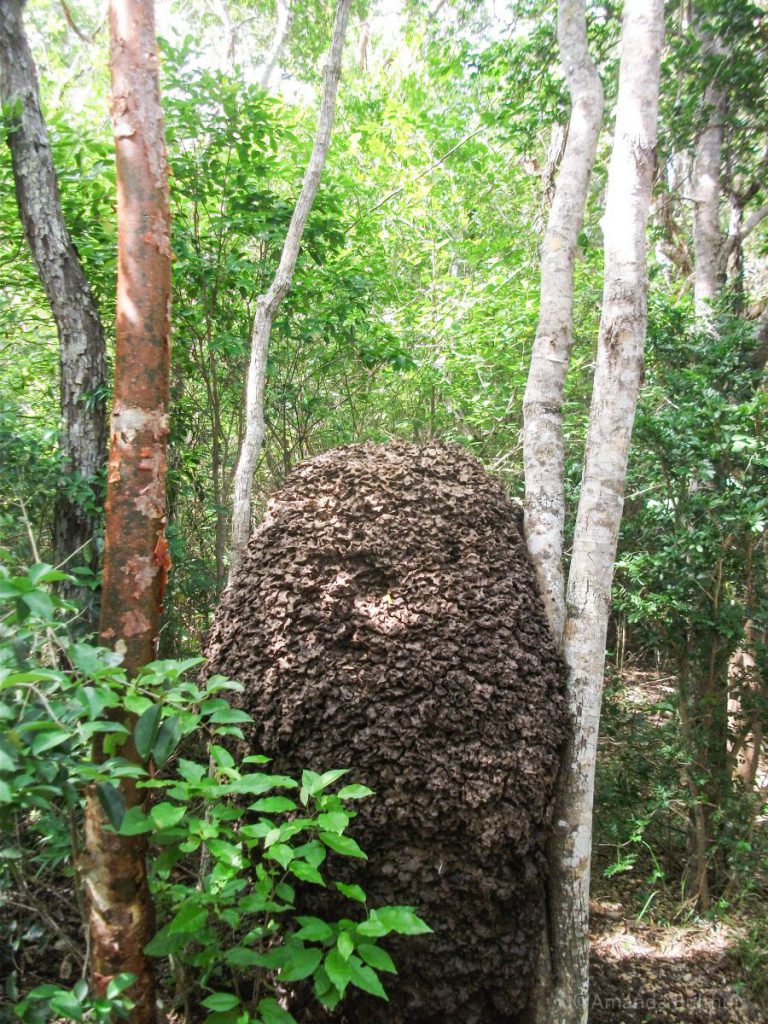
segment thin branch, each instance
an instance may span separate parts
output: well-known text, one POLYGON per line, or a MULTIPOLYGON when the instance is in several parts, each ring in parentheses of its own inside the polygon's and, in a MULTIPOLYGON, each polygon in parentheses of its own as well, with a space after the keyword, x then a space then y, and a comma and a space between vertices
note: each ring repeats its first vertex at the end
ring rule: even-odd
MULTIPOLYGON (((484 124, 479 128, 467 135, 450 149, 441 157, 424 170, 415 176, 409 181, 387 194, 367 211, 367 215, 374 213, 390 200, 430 173, 447 160, 458 150, 468 142, 487 129, 490 125, 484 124)), ((359 217, 350 227, 359 222, 359 217)))

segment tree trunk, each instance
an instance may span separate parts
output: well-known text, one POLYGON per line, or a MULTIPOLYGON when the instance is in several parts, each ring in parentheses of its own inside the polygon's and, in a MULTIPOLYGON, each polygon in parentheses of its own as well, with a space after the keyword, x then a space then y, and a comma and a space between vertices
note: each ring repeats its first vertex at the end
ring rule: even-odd
POLYGON ((328 60, 325 70, 318 126, 310 159, 287 233, 276 274, 268 291, 258 299, 251 340, 251 351, 246 384, 246 427, 234 481, 234 494, 230 578, 239 566, 250 536, 251 499, 253 479, 265 432, 264 401, 268 350, 271 328, 280 305, 290 289, 304 230, 317 193, 331 138, 350 0, 338 0, 328 60))
MULTIPOLYGON (((22 13, 26 0, 2 0, 0 7, 0 102, 12 111, 7 140, 11 153, 17 203, 25 235, 56 323, 59 339, 61 431, 60 447, 67 475, 92 483, 103 467, 106 451, 106 424, 104 395, 107 379, 104 337, 99 313, 63 216, 57 180, 49 140, 41 108, 37 73, 24 30, 22 13)), ((91 544, 81 560, 95 570, 98 559, 93 539, 97 516, 67 495, 66 480, 57 492, 54 538, 55 559, 60 563, 91 544)))
MULTIPOLYGON (((704 324, 711 322, 711 305, 724 281, 724 269, 721 264, 723 237, 720 220, 721 170, 726 94, 714 80, 707 85, 704 95, 704 103, 707 109, 707 123, 697 139, 693 171, 693 234, 695 263, 694 274, 694 299, 696 316, 704 324)), ((705 40, 702 45, 705 55, 712 56, 719 51, 717 41, 705 40)))
POLYGON ((272 42, 265 58, 264 67, 260 82, 261 87, 266 90, 269 86, 272 75, 281 55, 286 42, 291 24, 293 13, 290 0, 276 0, 276 24, 272 42))
MULTIPOLYGON (((159 91, 153 0, 110 0, 112 111, 116 150, 118 195, 118 279, 115 381, 108 474, 105 561, 100 635, 103 642, 124 654, 123 664, 130 676, 155 657, 162 600, 169 564, 166 536, 166 454, 170 340, 170 223, 163 119, 159 91)), ((143 838, 128 839, 104 830, 105 817, 93 792, 86 807, 86 887, 89 899, 93 987, 101 994, 114 974, 131 971, 138 977, 130 993, 135 1002, 133 1024, 146 1024, 155 1018, 154 984, 150 963, 141 951, 155 929, 147 881, 143 838)), ((140 801, 133 784, 121 784, 127 807, 140 801)), ((129 742, 120 751, 128 759, 136 756, 129 742)))
POLYGON ((561 774, 550 855, 550 897, 554 978, 549 1020, 558 1024, 584 1024, 588 1015, 588 921, 594 777, 612 579, 620 524, 629 444, 642 372, 647 313, 646 229, 650 202, 657 128, 660 60, 664 29, 664 0, 626 0, 614 142, 610 163, 604 220, 605 262, 603 305, 583 475, 567 591, 564 653, 568 671, 568 694, 574 729, 561 774))
POLYGON ((584 0, 561 0, 558 11, 558 36, 561 60, 573 102, 566 143, 542 248, 542 260, 539 320, 523 405, 524 421, 523 448, 525 471, 525 533, 556 642, 561 643, 565 617, 564 583, 562 562, 565 513, 562 414, 564 388, 572 347, 572 319, 574 263, 603 113, 603 90, 588 48, 584 0))

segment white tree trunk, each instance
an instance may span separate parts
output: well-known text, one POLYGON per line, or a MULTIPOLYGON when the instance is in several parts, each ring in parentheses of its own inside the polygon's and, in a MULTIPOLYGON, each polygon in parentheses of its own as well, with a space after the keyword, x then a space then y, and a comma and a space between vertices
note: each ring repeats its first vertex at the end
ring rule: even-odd
MULTIPOLYGON (((697 139, 693 175, 694 306, 697 318, 704 324, 711 322, 711 306, 724 279, 723 253, 724 241, 720 217, 721 171, 726 95, 723 89, 715 82, 710 82, 704 93, 704 103, 707 110, 707 123, 697 139)), ((704 56, 710 56, 722 51, 716 40, 705 39, 702 44, 704 56)))
POLYGON ((642 373, 647 314, 646 226, 649 212, 657 128, 660 64, 664 27, 664 0, 626 0, 614 142, 609 170, 604 221, 605 257, 604 295, 583 476, 568 583, 563 651, 568 669, 568 697, 574 730, 560 779, 551 854, 550 899, 554 977, 550 1014, 552 1024, 586 1024, 588 1013, 589 894, 594 776, 612 579, 622 510, 628 451, 642 373))
POLYGON ((327 64, 324 73, 321 103, 317 130, 312 151, 300 192, 288 229, 276 274, 268 291, 258 299, 251 339, 251 351, 246 384, 246 427, 234 480, 234 491, 230 578, 239 566, 250 536, 251 501, 253 477, 262 446, 265 431, 264 398, 269 340, 272 325, 280 305, 290 289, 304 230, 316 196, 331 139, 337 94, 341 71, 343 48, 351 0, 338 0, 327 64))
POLYGON ((558 11, 558 37, 562 64, 573 102, 568 132, 542 249, 539 321, 524 399, 525 532, 552 629, 558 644, 562 639, 565 610, 562 553, 565 512, 562 413, 564 388, 572 347, 572 319, 574 263, 603 113, 603 88, 588 49, 584 0, 560 0, 558 11))
POLYGON ((264 67, 260 82, 262 88, 267 89, 275 68, 282 53, 288 34, 292 18, 292 10, 290 0, 276 0, 276 24, 275 31, 270 48, 265 58, 264 67))

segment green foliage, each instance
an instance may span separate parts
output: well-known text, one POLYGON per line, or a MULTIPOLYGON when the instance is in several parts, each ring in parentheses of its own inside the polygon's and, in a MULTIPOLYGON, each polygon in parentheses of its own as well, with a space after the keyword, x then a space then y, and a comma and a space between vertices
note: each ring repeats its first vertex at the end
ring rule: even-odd
MULTIPOLYGON (((154 957, 170 958, 186 999, 208 1010, 208 1024, 288 1022, 294 1018, 276 1002, 277 987, 311 979, 317 999, 326 1007, 336 1006, 350 984, 386 1000, 379 972, 395 972, 394 964, 377 941, 391 933, 410 935, 430 932, 411 907, 369 908, 362 888, 333 881, 342 857, 367 858, 347 829, 355 816, 354 803, 371 795, 367 787, 345 781, 346 770, 304 771, 300 781, 264 770, 268 758, 248 755, 238 764, 227 746, 243 738, 242 726, 252 720, 224 697, 240 685, 216 675, 199 684, 184 677, 203 660, 155 661, 128 680, 115 653, 84 643, 68 643, 65 617, 73 609, 50 592, 50 585, 66 576, 46 565, 36 565, 25 575, 0 577, 0 694, 4 731, 0 739, 0 825, 8 839, 0 852, 0 889, 11 890, 20 877, 68 867, 79 848, 79 820, 85 789, 94 786, 110 827, 125 836, 147 834, 150 839, 150 883, 161 927, 145 950, 154 957), (330 923, 298 912, 297 886, 330 886, 350 900, 350 916, 330 923), (131 777, 147 798, 143 805, 126 806, 119 780, 131 777), (127 760, 120 752, 129 736, 142 764, 127 760), (106 756, 96 764, 90 757, 94 741, 106 756)), ((33 1024, 50 1016, 101 1021, 130 1004, 117 998, 131 981, 116 979, 106 998, 91 999, 83 982, 68 990, 52 984, 37 986, 16 1002, 16 1014, 33 1024)))

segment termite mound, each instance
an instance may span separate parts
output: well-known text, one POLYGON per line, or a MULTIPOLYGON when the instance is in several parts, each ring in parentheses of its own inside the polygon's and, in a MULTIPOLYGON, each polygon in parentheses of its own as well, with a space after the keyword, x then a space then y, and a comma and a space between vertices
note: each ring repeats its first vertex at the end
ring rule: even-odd
MULTIPOLYGON (((265 519, 252 537, 243 564, 222 598, 209 641, 210 670, 241 681, 246 689, 238 701, 255 719, 247 740, 253 751, 269 754, 279 772, 349 767, 348 779, 368 784, 377 795, 361 803, 349 831, 369 854, 368 863, 336 858, 328 875, 362 884, 372 905, 412 904, 435 931, 430 935, 383 941, 398 965, 398 977, 386 976, 389 1004, 352 989, 332 1019, 356 1024, 516 1024, 526 1007, 543 920, 544 852, 565 725, 562 666, 550 635, 521 529, 519 509, 473 457, 456 445, 395 443, 345 446, 298 465, 271 501, 265 519)), ((331 918, 351 916, 349 902, 313 887, 301 897, 331 918)), ((306 1010, 304 1020, 328 1019, 316 1009, 306 1010)))

